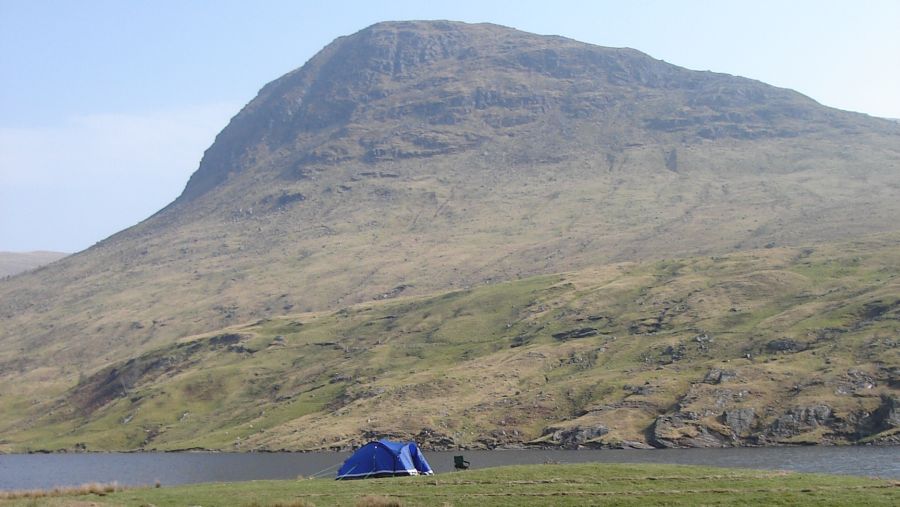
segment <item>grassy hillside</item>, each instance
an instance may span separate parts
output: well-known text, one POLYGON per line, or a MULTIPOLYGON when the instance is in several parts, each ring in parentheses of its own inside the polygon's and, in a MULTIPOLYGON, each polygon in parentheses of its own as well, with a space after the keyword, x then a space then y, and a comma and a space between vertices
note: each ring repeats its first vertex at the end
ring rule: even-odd
MULTIPOLYGON (((895 482, 855 477, 665 465, 628 465, 587 464, 583 465, 536 465, 495 468, 425 477, 414 477, 338 482, 327 479, 288 481, 260 481, 127 490, 102 496, 90 495, 40 498, 41 505, 96 505, 143 506, 223 505, 319 507, 356 505, 362 507, 465 505, 499 506, 588 505, 642 506, 751 505, 834 506, 854 505, 891 506, 900 501, 900 490, 895 482)), ((0 495, 0 506, 33 506, 34 499, 3 500, 0 495)))
POLYGON ((766 247, 828 243, 899 230, 900 126, 892 122, 827 108, 795 92, 728 75, 679 68, 633 50, 607 48, 490 25, 439 22, 383 23, 333 42, 303 67, 270 83, 230 122, 207 152, 181 198, 146 221, 48 267, 0 283, 0 383, 18 382, 24 374, 33 382, 25 390, 66 386, 107 366, 172 345, 178 339, 242 323, 305 312, 320 312, 395 296, 422 296, 552 273, 587 270, 610 263, 696 255, 715 256, 766 247))
MULTIPOLYGON (((58 364, 70 364, 69 381, 131 356, 135 350, 147 352, 186 336, 243 322, 308 311, 321 311, 397 295, 421 295, 555 272, 586 269, 611 262, 690 255, 720 255, 752 248, 834 242, 895 228, 900 205, 897 199, 896 162, 885 164, 864 143, 847 149, 869 161, 857 176, 847 177, 838 149, 802 170, 779 175, 747 168, 728 151, 691 155, 683 149, 682 164, 697 168, 676 174, 663 168, 661 155, 651 149, 632 148, 610 173, 603 167, 533 166, 510 173, 471 170, 473 158, 461 156, 434 162, 433 176, 353 181, 356 169, 349 167, 296 187, 308 200, 292 204, 294 211, 222 209, 227 221, 215 216, 163 230, 150 223, 31 274, 0 282, 0 378, 15 378, 20 372, 58 364), (339 185, 353 185, 354 192, 327 192, 339 185)), ((796 146, 763 141, 742 143, 736 150, 795 156, 796 146)), ((485 170, 490 161, 476 161, 485 170)))
POLYGON ((425 297, 409 297, 350 306, 333 312, 307 313, 261 320, 195 336, 142 353, 70 382, 65 364, 21 373, 20 382, 0 386, 0 432, 3 450, 48 449, 325 449, 353 447, 377 435, 415 438, 427 448, 519 446, 709 446, 897 441, 900 416, 897 387, 900 380, 900 244, 893 234, 838 245, 801 248, 771 248, 729 255, 615 264, 595 269, 521 279, 425 297))

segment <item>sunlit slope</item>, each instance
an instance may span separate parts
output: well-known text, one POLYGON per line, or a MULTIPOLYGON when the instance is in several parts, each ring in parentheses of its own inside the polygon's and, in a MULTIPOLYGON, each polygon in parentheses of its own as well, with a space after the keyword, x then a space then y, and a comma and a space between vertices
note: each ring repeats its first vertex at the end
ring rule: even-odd
POLYGON ((319 312, 387 297, 423 295, 552 273, 590 269, 607 263, 692 255, 719 255, 761 247, 826 243, 897 230, 900 210, 900 127, 896 123, 824 107, 796 92, 729 75, 683 69, 630 49, 604 48, 558 37, 539 36, 497 26, 442 22, 381 23, 331 43, 305 65, 268 84, 220 133, 180 198, 148 220, 44 269, 0 282, 0 384, 30 379, 23 391, 69 386, 109 365, 211 329, 302 312, 319 312))
MULTIPOLYGON (((5 448, 170 449, 199 448, 233 450, 347 448, 379 435, 414 438, 427 447, 487 447, 520 445, 603 446, 716 446, 800 443, 889 442, 897 439, 900 311, 900 248, 896 235, 830 246, 762 249, 746 253, 615 265, 495 284, 437 295, 350 306, 340 310, 268 319, 186 339, 101 369, 67 390, 24 392, 5 384, 0 399, 5 448)), ((59 374, 60 369, 49 368, 23 376, 32 386, 59 374)))

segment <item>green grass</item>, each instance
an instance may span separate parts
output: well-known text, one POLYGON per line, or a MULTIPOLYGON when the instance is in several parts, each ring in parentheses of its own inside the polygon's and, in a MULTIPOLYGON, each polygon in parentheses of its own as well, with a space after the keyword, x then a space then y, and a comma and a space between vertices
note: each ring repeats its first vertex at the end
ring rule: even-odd
MULTIPOLYGON (((191 505, 216 506, 252 506, 297 505, 322 507, 333 506, 378 506, 393 501, 402 506, 493 506, 594 505, 650 506, 746 505, 841 506, 849 505, 892 506, 900 502, 898 482, 856 477, 669 465, 570 464, 514 466, 428 476, 340 482, 328 479, 300 479, 292 481, 258 481, 125 490, 103 496, 87 495, 40 499, 42 505, 106 505, 129 506, 154 505, 158 507, 191 505)), ((0 507, 33 505, 29 499, 0 501, 0 507)))

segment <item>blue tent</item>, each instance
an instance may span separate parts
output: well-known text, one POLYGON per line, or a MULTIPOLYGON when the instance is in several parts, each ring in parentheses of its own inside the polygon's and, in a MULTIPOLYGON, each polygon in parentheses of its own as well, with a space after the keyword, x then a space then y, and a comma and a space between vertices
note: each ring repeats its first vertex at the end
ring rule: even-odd
POLYGON ((414 442, 402 443, 383 439, 376 442, 369 443, 359 449, 344 462, 337 474, 336 480, 399 476, 430 475, 434 472, 414 442))

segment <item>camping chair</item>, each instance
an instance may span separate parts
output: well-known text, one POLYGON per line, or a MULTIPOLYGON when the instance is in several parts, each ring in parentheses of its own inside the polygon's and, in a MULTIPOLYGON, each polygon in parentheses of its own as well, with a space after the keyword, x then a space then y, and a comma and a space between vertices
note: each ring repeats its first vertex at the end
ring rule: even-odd
POLYGON ((467 470, 470 466, 470 462, 465 460, 463 455, 454 456, 454 465, 455 469, 460 470, 467 470))

